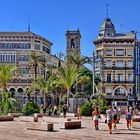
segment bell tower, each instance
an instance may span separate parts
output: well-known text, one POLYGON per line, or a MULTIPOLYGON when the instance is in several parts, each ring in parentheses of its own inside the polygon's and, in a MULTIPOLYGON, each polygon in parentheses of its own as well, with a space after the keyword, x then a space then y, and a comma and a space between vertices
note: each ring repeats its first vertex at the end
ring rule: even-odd
POLYGON ((80 30, 78 29, 76 30, 67 30, 66 33, 66 57, 70 57, 68 56, 73 55, 76 53, 79 53, 80 55, 80 37, 81 39, 80 30))

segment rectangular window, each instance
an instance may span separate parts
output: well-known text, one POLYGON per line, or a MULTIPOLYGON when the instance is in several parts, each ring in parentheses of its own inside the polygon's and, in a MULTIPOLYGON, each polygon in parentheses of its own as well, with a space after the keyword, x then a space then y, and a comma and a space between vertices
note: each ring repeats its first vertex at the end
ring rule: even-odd
POLYGON ((128 79, 126 80, 130 81, 133 81, 133 75, 132 74, 128 74, 128 79))
POLYGON ((133 56, 133 50, 128 50, 128 56, 133 56))
POLYGON ((27 71, 27 69, 25 68, 21 68, 21 74, 24 74, 22 75, 27 74, 28 74, 27 71))
POLYGON ((129 60, 128 59, 127 66, 128 67, 133 67, 133 61, 129 60))
POLYGON ((107 74, 107 82, 110 83, 111 81, 111 74, 107 74))
POLYGON ((15 55, 11 55, 11 62, 15 62, 15 55))
POLYGON ((116 50, 116 56, 124 56, 124 50, 123 50, 119 49, 121 50, 116 50))
POLYGON ((106 56, 112 56, 112 50, 106 50, 106 56))
POLYGON ((43 46, 43 51, 49 54, 50 54, 50 49, 46 48, 48 47, 43 46))
POLYGON ((19 57, 19 61, 28 61, 29 58, 28 55, 20 55, 19 57))
POLYGON ((124 80, 124 75, 122 74, 117 74, 116 77, 116 81, 121 82, 125 81, 124 80))
POLYGON ((36 50, 40 50, 40 45, 36 44, 35 43, 34 47, 36 50))
POLYGON ((125 65, 123 60, 120 60, 116 61, 116 67, 123 68, 125 65))
POLYGON ((112 67, 112 61, 111 60, 107 60, 106 63, 106 67, 112 67))

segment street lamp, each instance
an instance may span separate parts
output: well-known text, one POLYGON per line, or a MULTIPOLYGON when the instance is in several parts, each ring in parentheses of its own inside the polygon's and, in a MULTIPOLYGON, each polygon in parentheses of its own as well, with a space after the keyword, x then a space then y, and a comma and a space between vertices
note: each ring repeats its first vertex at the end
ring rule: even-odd
POLYGON ((93 65, 92 63, 93 67, 93 95, 94 97, 95 85, 95 52, 93 50, 93 65))
POLYGON ((91 97, 90 95, 90 100, 92 100, 93 95, 94 97, 95 85, 95 52, 93 50, 93 52, 92 56, 93 54, 92 59, 92 74, 93 82, 92 80, 93 84, 93 90, 92 88, 93 91, 91 97))

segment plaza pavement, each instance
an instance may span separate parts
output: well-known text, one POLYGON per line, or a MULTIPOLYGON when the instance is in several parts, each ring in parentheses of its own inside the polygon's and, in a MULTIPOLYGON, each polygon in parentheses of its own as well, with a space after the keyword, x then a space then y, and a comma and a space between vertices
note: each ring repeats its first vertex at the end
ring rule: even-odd
MULTIPOLYGON (((54 124, 54 132, 50 132, 33 130, 29 130, 27 129, 31 124, 31 122, 19 122, 18 118, 15 119, 15 121, 7 122, 0 122, 0 140, 139 140, 140 138, 140 122, 134 123, 133 122, 133 126, 135 126, 131 131, 126 129, 126 123, 124 118, 123 117, 118 125, 117 124, 118 130, 113 130, 113 134, 111 136, 108 132, 107 128, 107 124, 104 123, 104 118, 101 120, 99 128, 100 129, 99 131, 95 131, 93 126, 93 122, 91 119, 91 117, 82 117, 81 122, 82 120, 82 128, 80 129, 74 129, 70 130, 60 129, 60 125, 57 123, 54 124)), ((42 121, 40 117, 39 121, 42 121)), ((54 121, 55 123, 55 119, 54 117, 54 121)), ((77 118, 72 118, 75 119, 77 118)))

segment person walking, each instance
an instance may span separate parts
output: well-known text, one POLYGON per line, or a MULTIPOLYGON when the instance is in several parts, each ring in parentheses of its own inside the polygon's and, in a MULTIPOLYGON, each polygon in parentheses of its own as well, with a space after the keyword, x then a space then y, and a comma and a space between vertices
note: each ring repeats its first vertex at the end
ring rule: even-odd
POLYGON ((43 103, 41 106, 41 108, 43 113, 45 114, 46 112, 46 107, 43 103))
POLYGON ((57 112, 58 108, 55 104, 54 106, 53 111, 54 112, 54 116, 57 116, 57 112))
POLYGON ((127 125, 128 130, 131 130, 132 120, 132 108, 129 106, 128 106, 125 112, 127 125))
POLYGON ((107 122, 110 135, 111 133, 112 135, 112 129, 113 115, 113 111, 111 105, 107 111, 106 110, 107 122))
POLYGON ((99 120, 101 117, 100 116, 100 112, 98 107, 96 107, 94 111, 92 113, 92 120, 94 120, 94 122, 95 130, 99 130, 99 120))
POLYGON ((68 108, 66 104, 65 103, 62 107, 63 111, 63 115, 65 119, 66 117, 66 113, 68 108))
POLYGON ((114 106, 113 113, 113 119, 114 127, 112 127, 116 130, 117 130, 117 126, 116 126, 118 118, 118 111, 116 106, 114 106))
POLYGON ((79 120, 81 118, 80 113, 80 105, 77 105, 77 116, 79 120))

